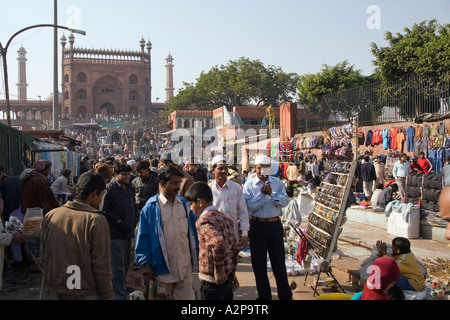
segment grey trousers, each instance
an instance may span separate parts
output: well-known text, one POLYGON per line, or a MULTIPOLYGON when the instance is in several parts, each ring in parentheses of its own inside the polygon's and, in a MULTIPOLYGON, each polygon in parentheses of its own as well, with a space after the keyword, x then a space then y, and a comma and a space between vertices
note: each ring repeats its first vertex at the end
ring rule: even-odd
POLYGON ((402 201, 403 201, 406 195, 406 177, 397 177, 396 181, 397 183, 399 195, 401 196, 402 201))

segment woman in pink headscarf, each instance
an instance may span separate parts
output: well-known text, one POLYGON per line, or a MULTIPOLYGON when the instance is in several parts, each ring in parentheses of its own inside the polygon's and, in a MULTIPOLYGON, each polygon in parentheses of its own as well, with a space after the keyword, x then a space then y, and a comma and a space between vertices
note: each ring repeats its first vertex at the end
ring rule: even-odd
POLYGON ((22 181, 22 206, 21 210, 25 215, 27 208, 43 207, 43 213, 45 214, 55 208, 59 207, 59 202, 56 200, 50 187, 50 183, 47 179, 52 163, 46 160, 39 160, 34 166, 34 168, 29 177, 22 181))
POLYGON ((401 275, 400 270, 395 260, 389 257, 381 257, 376 260, 372 265, 372 272, 367 279, 364 289, 361 296, 361 300, 390 300, 389 295, 385 292, 393 286, 395 282, 399 279, 401 275))

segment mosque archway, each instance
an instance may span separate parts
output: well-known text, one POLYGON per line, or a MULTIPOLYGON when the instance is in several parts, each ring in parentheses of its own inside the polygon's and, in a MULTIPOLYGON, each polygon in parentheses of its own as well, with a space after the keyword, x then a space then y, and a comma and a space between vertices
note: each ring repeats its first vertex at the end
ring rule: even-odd
POLYGON ((100 110, 102 115, 114 115, 115 113, 115 106, 109 102, 107 102, 100 106, 100 110))

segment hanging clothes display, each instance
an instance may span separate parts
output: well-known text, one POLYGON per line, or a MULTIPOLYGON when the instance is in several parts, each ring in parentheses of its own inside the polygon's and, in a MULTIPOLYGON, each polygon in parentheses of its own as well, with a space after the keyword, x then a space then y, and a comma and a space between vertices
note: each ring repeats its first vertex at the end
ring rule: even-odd
POLYGON ((396 136, 396 149, 403 153, 403 144, 406 139, 405 134, 404 135, 403 130, 398 130, 398 132, 396 136))
POLYGON ((390 130, 386 128, 387 129, 384 129, 382 133, 383 145, 384 150, 387 150, 389 148, 389 144, 390 130))
POLYGON ((407 130, 406 131, 407 147, 407 151, 409 152, 413 152, 414 150, 414 144, 415 130, 414 126, 409 126, 407 130))

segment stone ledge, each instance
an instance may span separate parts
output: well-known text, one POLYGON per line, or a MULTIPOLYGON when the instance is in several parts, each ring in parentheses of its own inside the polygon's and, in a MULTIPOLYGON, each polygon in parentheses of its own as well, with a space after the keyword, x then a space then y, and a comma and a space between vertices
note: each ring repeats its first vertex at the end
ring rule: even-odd
MULTIPOLYGON (((387 230, 387 218, 383 212, 376 212, 369 209, 359 208, 348 208, 346 212, 347 220, 360 223, 382 228, 387 230)), ((429 225, 421 221, 420 230, 420 237, 424 239, 429 239, 437 241, 445 242, 449 241, 445 239, 445 227, 429 225)))

